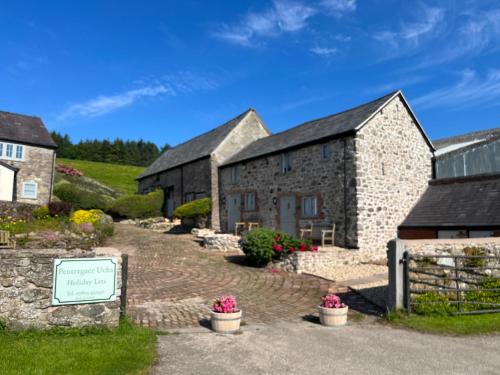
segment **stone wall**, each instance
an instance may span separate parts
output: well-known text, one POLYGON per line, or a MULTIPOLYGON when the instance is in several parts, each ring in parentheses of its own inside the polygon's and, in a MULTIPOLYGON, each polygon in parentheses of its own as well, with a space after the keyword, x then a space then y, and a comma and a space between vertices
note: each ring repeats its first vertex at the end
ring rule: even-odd
POLYGON ((107 248, 99 248, 92 251, 53 249, 21 250, 0 250, 0 320, 6 322, 9 327, 18 328, 27 328, 31 327, 44 328, 52 326, 66 326, 77 327, 93 325, 117 326, 119 322, 120 310, 121 282, 121 253, 115 249, 107 248), (117 298, 114 302, 58 306, 51 306, 53 275, 53 266, 55 258, 73 258, 80 257, 91 258, 96 256, 116 256, 118 263, 116 292, 117 298))
POLYGON ((404 247, 404 251, 408 251, 413 254, 449 255, 464 255, 464 249, 468 247, 475 247, 483 249, 488 253, 484 255, 500 255, 500 237, 492 237, 490 238, 475 238, 453 239, 436 239, 414 240, 400 240, 404 247))
POLYGON ((30 204, 15 202, 8 202, 0 201, 0 217, 11 217, 17 219, 23 219, 25 220, 32 219, 34 210, 40 206, 30 204))
POLYGON ((387 242, 397 236, 397 228, 424 192, 432 175, 432 153, 430 147, 400 97, 396 97, 358 132, 356 136, 356 168, 357 200, 358 204, 357 211, 358 246, 360 250, 377 250, 384 254, 387 242))
POLYGON ((316 274, 320 271, 327 269, 333 269, 337 267, 349 265, 356 265, 367 262, 380 261, 384 255, 382 255, 378 252, 365 252, 349 250, 341 248, 321 248, 316 252, 299 252, 287 255, 284 259, 272 264, 273 267, 276 267, 288 272, 305 273, 316 274))
POLYGON ((311 221, 318 227, 331 227, 332 222, 336 222, 336 244, 349 247, 356 243, 356 211, 354 161, 354 144, 352 136, 342 139, 335 139, 319 144, 307 146, 290 152, 292 170, 283 174, 280 167, 281 154, 265 156, 239 164, 240 172, 239 182, 231 183, 231 166, 220 168, 221 220, 221 226, 224 231, 232 231, 234 228, 228 228, 228 209, 227 204, 228 196, 234 194, 240 194, 241 205, 240 209, 242 221, 253 221, 260 222, 262 226, 280 229, 280 196, 292 196, 295 200, 296 234, 311 221), (302 199, 306 196, 316 196, 318 204, 318 216, 310 218, 302 217, 302 199), (254 192, 256 200, 256 211, 244 211, 244 192, 254 192), (323 160, 322 153, 323 144, 328 144, 330 149, 330 160, 323 160))
POLYGON ((20 161, 16 160, 1 160, 19 169, 16 179, 16 199, 18 202, 42 205, 47 205, 50 201, 52 193, 52 189, 54 174, 54 166, 55 150, 46 148, 24 145, 24 160, 20 161), (23 198, 23 182, 33 182, 37 183, 37 198, 33 199, 23 198))

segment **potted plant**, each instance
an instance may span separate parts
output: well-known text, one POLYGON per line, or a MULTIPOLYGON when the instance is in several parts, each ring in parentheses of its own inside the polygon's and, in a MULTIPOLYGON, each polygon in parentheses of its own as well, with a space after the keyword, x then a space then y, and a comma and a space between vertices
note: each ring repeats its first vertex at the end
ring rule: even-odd
POLYGON ((319 306, 319 313, 320 321, 322 325, 331 327, 334 326, 342 326, 346 324, 347 320, 348 306, 341 302, 340 297, 336 296, 338 295, 331 294, 322 297, 322 302, 319 306))
POLYGON ((230 296, 221 296, 213 304, 211 312, 211 324, 212 330, 218 333, 233 333, 238 331, 240 327, 242 312, 237 306, 237 302, 234 296, 228 295, 230 296))

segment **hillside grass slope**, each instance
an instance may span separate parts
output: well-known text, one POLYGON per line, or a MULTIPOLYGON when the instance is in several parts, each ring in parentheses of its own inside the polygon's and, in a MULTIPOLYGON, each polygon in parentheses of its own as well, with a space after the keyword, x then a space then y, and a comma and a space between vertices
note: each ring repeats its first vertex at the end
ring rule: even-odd
MULTIPOLYGON (((83 172, 85 176, 98 182, 110 188, 120 194, 134 194, 137 190, 137 183, 134 179, 146 168, 142 167, 113 164, 98 162, 64 159, 58 158, 57 163, 73 167, 83 172)), ((67 179, 66 175, 63 179, 67 179)))

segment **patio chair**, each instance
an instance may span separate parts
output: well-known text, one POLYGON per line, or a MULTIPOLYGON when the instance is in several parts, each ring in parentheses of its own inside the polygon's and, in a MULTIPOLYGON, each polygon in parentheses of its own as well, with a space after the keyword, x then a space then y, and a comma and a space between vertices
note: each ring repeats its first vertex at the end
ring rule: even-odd
POLYGON ((313 223, 314 222, 310 221, 307 227, 303 228, 300 229, 300 238, 302 239, 304 238, 306 234, 310 237, 308 238, 312 238, 313 230, 313 223))
POLYGON ((234 235, 237 236, 238 236, 239 230, 241 227, 241 232, 244 231, 244 230, 246 226, 245 222, 236 222, 235 225, 234 235))
POLYGON ((13 239, 11 239, 10 232, 8 231, 0 231, 0 248, 10 248, 15 249, 16 245, 16 241, 13 239))
POLYGON ((253 229, 258 228, 260 227, 260 223, 258 222, 249 222, 248 225, 248 231, 251 231, 253 229))
POLYGON ((332 224, 332 229, 330 230, 321 230, 321 239, 322 247, 324 247, 326 243, 326 241, 330 241, 332 246, 334 245, 335 233, 335 223, 332 224))

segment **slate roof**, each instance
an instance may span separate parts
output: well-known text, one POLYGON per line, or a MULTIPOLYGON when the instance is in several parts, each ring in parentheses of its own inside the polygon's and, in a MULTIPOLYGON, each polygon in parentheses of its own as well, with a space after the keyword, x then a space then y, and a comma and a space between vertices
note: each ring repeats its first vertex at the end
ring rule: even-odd
MULTIPOLYGON (((312 121, 307 122, 282 132, 266 137, 257 140, 226 161, 223 165, 227 165, 265 155, 288 149, 305 144, 336 136, 340 136, 357 131, 366 121, 401 91, 395 91, 370 102, 345 111, 312 121)), ((431 147, 433 145, 428 141, 431 147)))
POLYGON ((0 111, 0 140, 16 142, 37 146, 41 146, 51 148, 57 148, 57 144, 53 140, 48 131, 39 117, 30 116, 6 112, 0 111))
POLYGON ((188 141, 166 151, 146 169, 143 173, 138 176, 138 180, 181 165, 209 156, 217 147, 250 111, 255 111, 249 108, 248 110, 227 122, 210 131, 193 138, 188 141))
POLYGON ((399 227, 451 227, 500 226, 500 175, 483 175, 436 180, 431 181, 426 191, 399 227))
POLYGON ((457 144, 485 140, 491 138, 500 137, 500 128, 494 128, 485 130, 473 132, 451 137, 444 138, 433 141, 434 146, 438 149, 440 149, 457 144))
POLYGON ((2 166, 13 171, 17 172, 20 169, 18 168, 17 168, 2 161, 0 161, 0 166, 2 166))

